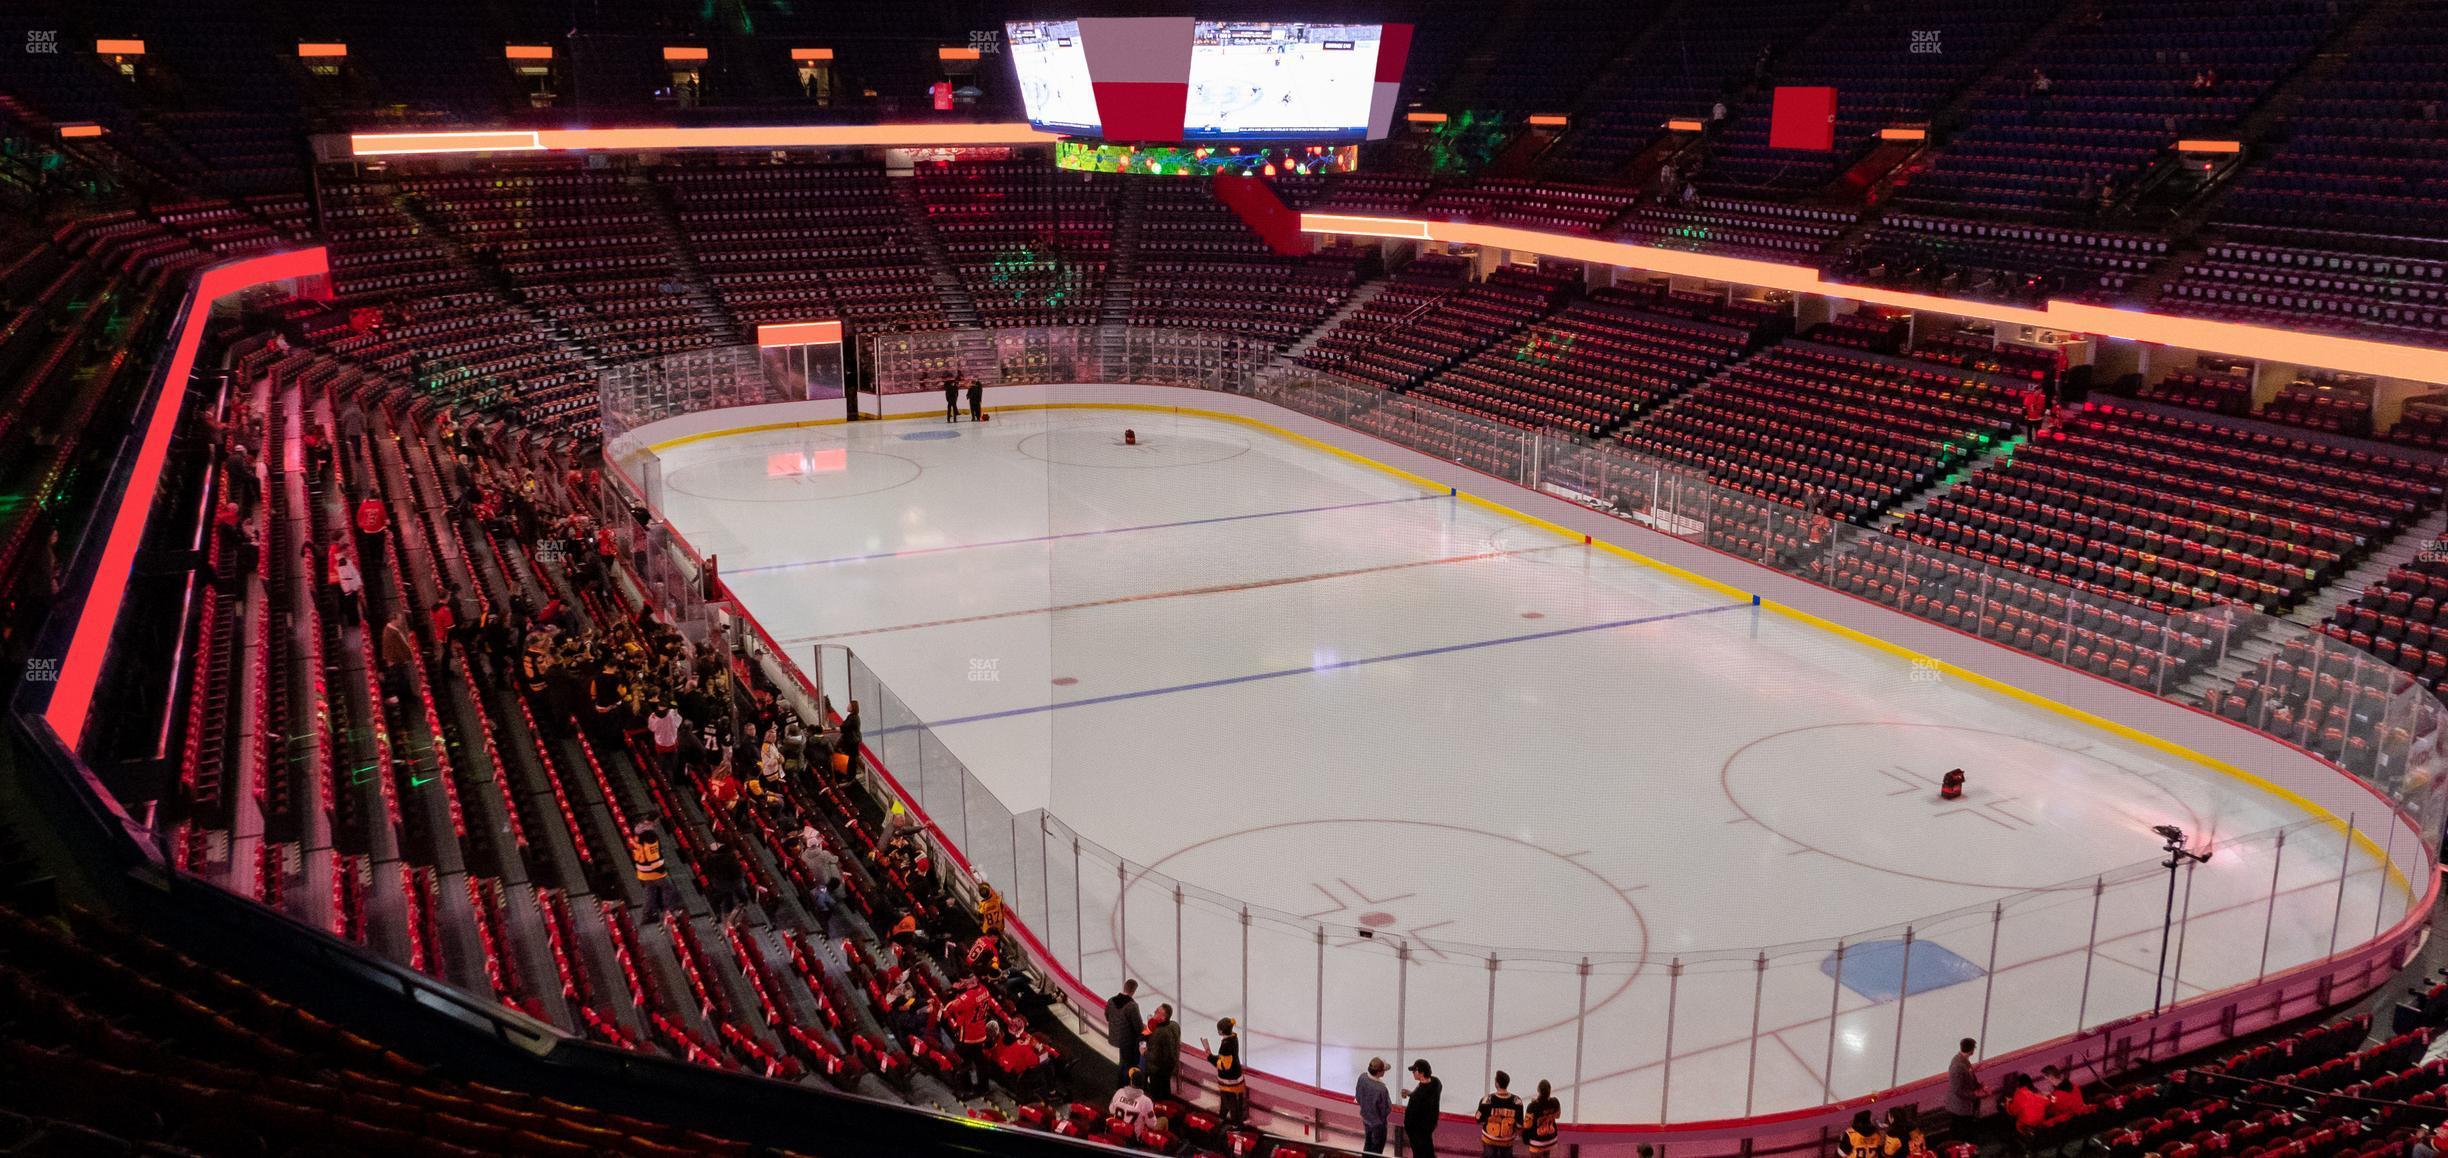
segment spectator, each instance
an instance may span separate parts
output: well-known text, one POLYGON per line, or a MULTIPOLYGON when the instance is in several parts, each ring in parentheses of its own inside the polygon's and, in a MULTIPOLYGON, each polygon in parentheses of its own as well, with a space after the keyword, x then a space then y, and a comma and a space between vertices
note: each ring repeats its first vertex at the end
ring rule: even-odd
POLYGON ((1001 971, 999 939, 990 935, 981 935, 973 940, 963 956, 963 962, 969 972, 986 980, 993 980, 1001 971))
POLYGON ((235 533, 225 547, 227 555, 216 576, 224 590, 233 595, 242 594, 249 580, 260 568, 261 550, 255 531, 250 528, 235 533))
POLYGON ((925 1022, 925 1009, 912 975, 906 972, 894 981, 885 998, 884 1018, 888 1029, 897 1037, 905 1041, 923 1030, 925 1022))
POLYGON ((359 557, 369 566, 375 566, 383 556, 384 538, 389 526, 387 510, 379 498, 367 493, 357 505, 354 517, 359 557))
POLYGON ((2002 1108, 2014 1128, 2015 1153, 2028 1153, 2031 1134, 2046 1120, 2048 1103, 2047 1098, 2035 1089, 2030 1079, 2017 1075, 2007 1082, 2007 1093, 2002 1101, 2002 1108))
POLYGON ((988 937, 998 937, 1002 931, 1005 923, 1005 910, 1003 898, 985 878, 979 877, 976 882, 978 894, 976 905, 976 918, 982 934, 988 937))
POLYGON ((1888 1148, 1886 1137, 1875 1122, 1871 1111, 1864 1109, 1856 1112, 1849 1127, 1844 1133, 1842 1151, 1845 1158, 1884 1158, 1888 1148))
POLYGON ((778 791, 784 780, 785 764, 780 747, 769 729, 766 738, 761 742, 758 753, 758 765, 761 778, 766 782, 770 790, 778 791))
POLYGON ((677 893, 667 878, 667 867, 661 850, 659 833, 650 822, 637 825, 630 843, 630 854, 635 866, 636 879, 645 893, 645 920, 650 923, 663 919, 666 914, 680 905, 677 893))
POLYGON ((963 1088, 960 1092, 962 1097, 980 1097, 986 1092, 989 1060, 989 1027, 993 1024, 991 996, 988 990, 974 979, 962 979, 958 995, 945 1007, 944 1016, 953 1033, 962 1068, 961 1073, 963 1088))
POLYGON ((1885 1154, 1907 1158, 1931 1158, 1931 1152, 1924 1132, 1918 1127, 1916 1107, 1908 1105, 1892 1107, 1883 1126, 1887 1140, 1885 1154))
POLYGON ((1523 1110, 1522 1100, 1509 1090, 1510 1074, 1500 1069, 1494 1076, 1494 1089, 1480 1100, 1476 1117, 1481 1130, 1482 1158, 1509 1158, 1514 1152, 1514 1143, 1520 1132, 1523 1110))
POLYGON ((1947 1066, 1948 1087, 1943 1106, 1950 1117, 1960 1127, 1967 1127, 1981 1116, 1981 1099, 1989 1092, 1979 1083, 1973 1067, 1973 1057, 1977 1042, 1968 1036, 1959 1042, 1959 1050, 1947 1066))
POLYGON ((959 417, 960 400, 960 382, 958 377, 948 373, 943 380, 943 389, 945 404, 945 422, 956 423, 959 417))
POLYGON ((839 874, 839 863, 820 831, 811 823, 804 823, 798 834, 801 844, 798 852, 803 863, 815 879, 822 881, 837 879, 839 874))
POLYGON ((1430 1063, 1425 1059, 1416 1059, 1408 1069, 1415 1083, 1402 1094, 1406 1102, 1404 1121, 1404 1130, 1410 1154, 1417 1158, 1435 1158, 1437 1153, 1435 1135, 1441 1110, 1442 1081, 1434 1077, 1430 1063))
POLYGON ((233 435, 229 442, 224 464, 226 469, 231 497, 243 513, 252 511, 258 501, 260 484, 253 459, 242 440, 233 435))
POLYGON ((1228 1125, 1246 1122, 1248 1114, 1248 1095, 1240 1045, 1234 1018, 1225 1017, 1218 1020, 1217 1029, 1221 1042, 1211 1045, 1206 1038, 1201 1038, 1201 1046, 1215 1072, 1219 1098, 1219 1119, 1228 1125))
POLYGON ((1005 1039, 995 1047, 993 1056, 1006 1086, 1017 1098, 1025 1100, 1035 1096, 1044 1082, 1046 1059, 1027 1035, 1015 1032, 1005 1036, 998 1024, 996 1033, 1005 1039))
POLYGON ((1180 1026, 1170 1003, 1159 1004, 1146 1026, 1143 1056, 1149 1091, 1159 1098, 1172 1098, 1181 1049, 1180 1026))
POLYGON ((541 699, 546 695, 555 679, 558 660, 552 632, 546 630, 534 630, 527 636, 521 666, 524 687, 531 697, 541 699))
POLYGON ((449 593, 445 592, 433 605, 429 612, 429 628, 433 644, 439 652, 455 641, 458 623, 456 611, 449 593))
POLYGON ((1526 1106, 1524 1120, 1524 1136, 1531 1155, 1551 1154, 1559 1139, 1560 1133, 1561 1103, 1553 1094, 1550 1082, 1543 1079, 1537 1085, 1537 1096, 1526 1106))
POLYGON ((379 645, 385 695, 390 703, 397 704, 412 686, 412 670, 415 652, 405 612, 393 614, 384 627, 379 645))
POLYGON ((339 544, 334 544, 330 550, 333 581, 338 593, 336 609, 343 624, 353 627, 360 622, 364 582, 354 561, 339 544))
MULTIPOLYGON (((2077 1113, 2086 1108, 2086 1102, 2079 1088, 2079 1084, 2066 1075, 2058 1074, 2058 1085, 2049 1096, 2048 1118, 2061 1119, 2077 1113)), ((2055 1072, 2053 1065, 2049 1072, 2055 1072)))
POLYGON ((1140 1066, 1139 1054, 1144 1024, 1135 996, 1138 986, 1136 980, 1125 978, 1120 992, 1108 999, 1105 1008, 1107 1040, 1117 1051, 1121 1070, 1126 1073, 1140 1066))
POLYGON ((320 484, 331 460, 331 445, 321 426, 308 423, 302 437, 304 457, 310 484, 320 484))
POLYGON ((846 757, 846 762, 837 765, 838 769, 848 775, 859 771, 862 753, 862 729, 859 703, 854 699, 849 702, 847 714, 841 720, 838 739, 835 745, 836 753, 846 757))
POLYGON ((1122 1118, 1134 1135, 1152 1120, 1156 1109, 1154 1099, 1138 1085, 1144 1075, 1136 1068, 1126 1071, 1126 1081, 1115 1093, 1108 1106, 1108 1116, 1122 1118))
POLYGON ((680 735, 685 722, 676 707, 668 701, 658 701, 657 710, 647 718, 647 728, 652 740, 658 764, 666 777, 678 774, 680 758, 680 735))
POLYGON ((1380 1154, 1384 1150, 1391 1111, 1391 1095, 1382 1079, 1389 1067, 1382 1057, 1371 1059, 1364 1074, 1358 1079, 1355 1089, 1355 1101, 1363 1129, 1363 1149, 1367 1154, 1380 1154))
POLYGON ((819 883, 812 897, 811 901, 817 920, 819 932, 826 936, 831 936, 833 917, 837 907, 836 898, 839 886, 839 879, 826 879, 819 883))
POLYGON ((794 766, 793 771, 804 771, 806 767, 806 746, 807 734, 799 717, 794 712, 785 719, 780 736, 780 744, 785 760, 794 766))
POLYGON ((707 899, 716 916, 727 927, 736 926, 741 907, 746 899, 745 881, 736 858, 720 843, 707 847, 707 855, 703 858, 707 887, 707 899))
POLYGON ((974 376, 969 376, 966 383, 967 399, 972 422, 983 422, 982 391, 982 381, 974 376))

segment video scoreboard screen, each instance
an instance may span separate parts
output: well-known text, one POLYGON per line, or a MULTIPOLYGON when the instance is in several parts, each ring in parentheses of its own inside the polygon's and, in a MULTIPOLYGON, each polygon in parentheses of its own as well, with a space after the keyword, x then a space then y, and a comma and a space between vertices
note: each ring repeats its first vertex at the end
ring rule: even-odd
POLYGON ((1087 57, 1076 20, 1012 23, 1007 30, 1008 51, 1017 69, 1027 120, 1035 127, 1047 131, 1095 135, 1101 128, 1087 57))
POLYGON ((1370 104, 1382 31, 1379 25, 1327 25, 1201 21, 1196 25, 1184 129, 1185 140, 1362 139, 1368 135, 1370 104))
POLYGON ((1337 142, 1381 138, 1390 131, 1411 30, 1410 25, 1200 20, 1193 17, 1121 17, 1010 22, 1006 40, 1030 123, 1043 131, 1118 142, 1161 143, 1337 142))

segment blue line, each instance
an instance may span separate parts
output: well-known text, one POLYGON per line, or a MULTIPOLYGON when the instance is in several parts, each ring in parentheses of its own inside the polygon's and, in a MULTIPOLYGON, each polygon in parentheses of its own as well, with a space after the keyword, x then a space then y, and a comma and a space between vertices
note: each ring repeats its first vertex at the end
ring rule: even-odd
POLYGON ((1193 526, 1266 518, 1347 510, 1452 497, 1429 494, 1399 498, 1211 517, 1171 522, 1061 533, 1041 536, 935 547, 877 552, 824 559, 724 569, 726 574, 735 575, 964 550, 1044 542, 1064 539, 1193 526))
POLYGON ((1351 668, 1496 646, 1536 641, 1685 618, 1751 607, 1747 601, 1511 636, 1499 637, 1378 656, 1249 674, 941 720, 888 727, 868 734, 874 736, 924 727, 937 729, 957 725, 1101 704, 1351 668))

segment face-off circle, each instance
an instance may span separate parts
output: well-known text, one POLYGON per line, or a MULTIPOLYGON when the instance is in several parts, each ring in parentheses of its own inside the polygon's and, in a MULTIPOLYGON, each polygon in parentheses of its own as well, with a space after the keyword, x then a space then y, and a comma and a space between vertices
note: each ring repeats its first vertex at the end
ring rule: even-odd
MULTIPOLYGON (((1286 822, 1228 833, 1194 843, 1153 862, 1148 872, 1193 883, 1237 881, 1232 895, 1292 915, 1301 930, 1323 925, 1331 968, 1391 973, 1396 944, 1411 949, 1411 1000, 1423 1005, 1439 1000, 1433 982, 1442 978, 1484 995, 1486 949, 1538 938, 1519 918, 1519 881, 1539 880, 1543 907, 1551 903, 1582 915, 1569 934, 1591 957, 1636 963, 1602 973, 1588 994, 1592 1011, 1621 998, 1645 972, 1649 939, 1645 918, 1626 890, 1580 861, 1581 853, 1548 849, 1527 839, 1454 824, 1370 818, 1286 822), (1431 853, 1439 860, 1474 866, 1464 888, 1447 878, 1431 887, 1412 877, 1413 853, 1431 853), (1300 867, 1263 883, 1245 870, 1255 864, 1300 867)), ((1141 981, 1143 1006, 1172 999, 1174 931, 1170 882, 1142 875, 1131 880, 1128 952, 1122 965, 1141 981), (1142 922, 1156 912, 1167 917, 1153 926, 1142 922)), ((1191 923, 1233 938, 1231 946, 1185 944, 1184 956, 1231 971, 1231 978, 1189 976, 1187 1009, 1202 1012, 1237 998, 1239 937, 1228 914, 1191 923)), ((1256 918, 1258 956, 1297 949, 1313 962, 1315 941, 1280 920, 1256 918)), ((1311 1044, 1294 1029, 1271 1025, 1244 1030, 1253 1036, 1293 1044, 1311 1044)), ((1567 1018, 1511 1027, 1498 1041, 1530 1037, 1571 1023, 1567 1018)), ((1329 1024, 1330 1049, 1392 1050, 1395 1041, 1337 1041, 1329 1024)), ((1480 1043, 1412 1041, 1406 1049, 1459 1049, 1480 1043)), ((1523 958, 1514 968, 1551 970, 1570 966, 1523 958)), ((1124 929, 1118 915, 1109 916, 1110 935, 1120 944, 1124 929)), ((1253 973, 1267 967, 1254 958, 1253 973)))
POLYGON ((1741 746, 1722 765, 1726 797, 1743 816, 1785 841, 1862 868, 1915 880, 2013 890, 2059 887, 2086 870, 2072 866, 2089 847, 2139 850, 2110 865, 2141 858, 2153 824, 2176 823, 2200 837, 2211 833, 2194 808, 2159 783, 2097 750, 2075 750, 2006 733, 1949 725, 1886 721, 1819 724, 1772 733, 1741 746), (1941 799, 1939 787, 1945 771, 1966 768, 1969 788, 1959 800, 1941 799), (2027 879, 2015 879, 2011 865, 2041 868, 2027 879))

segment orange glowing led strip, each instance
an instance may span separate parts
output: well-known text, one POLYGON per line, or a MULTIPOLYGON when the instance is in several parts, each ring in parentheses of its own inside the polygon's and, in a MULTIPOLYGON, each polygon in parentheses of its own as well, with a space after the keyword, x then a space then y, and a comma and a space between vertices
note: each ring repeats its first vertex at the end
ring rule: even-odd
POLYGON ((981 58, 980 49, 973 47, 943 47, 938 50, 939 61, 974 61, 981 58))
POLYGON ((662 49, 662 58, 668 62, 704 61, 709 59, 709 50, 702 47, 680 46, 667 46, 662 49))
POLYGON ((104 129, 99 124, 88 122, 64 123, 57 126, 58 136, 64 139, 98 138, 104 134, 104 129))
POLYGON ((763 347, 807 345, 841 344, 843 336, 842 323, 836 320, 767 324, 758 326, 756 336, 758 346, 763 347))
POLYGON ((1672 131, 1689 132, 1699 132, 1705 128, 1704 122, 1694 119, 1683 119, 1679 118, 1667 120, 1664 124, 1665 128, 1672 131))
POLYGON ((512 60, 552 60, 555 54, 552 46, 542 45, 506 45, 504 54, 506 58, 512 60))
POLYGON ((1907 127, 1892 127, 1879 130, 1879 136, 1882 140, 1899 141, 1922 141, 1927 139, 1927 130, 1923 128, 1907 127))
POLYGON ((1472 245, 1584 262, 1827 297, 2007 324, 2126 340, 2286 364, 2448 385, 2448 350, 2395 344, 2382 341, 2053 300, 2038 309, 1824 281, 1816 269, 1782 263, 1698 253, 1484 224, 1305 212, 1300 228, 1310 233, 1391 238, 1472 245))
POLYGON ((2241 142, 2234 140, 2204 139, 2181 139, 2176 142, 2177 151, 2187 153, 2235 154, 2241 152, 2241 142))
POLYGON ((1441 112, 1425 112, 1416 111, 1406 113, 1406 120, 1412 123, 1425 124, 1432 124, 1445 123, 1448 119, 1448 115, 1441 112))
POLYGON ((140 39, 98 39, 95 50, 98 55, 118 55, 127 56, 144 55, 146 51, 145 42, 140 39))
POLYGON ((523 130, 519 129, 351 134, 351 155, 362 157, 480 153, 600 150, 635 151, 715 148, 752 149, 887 147, 946 147, 1051 144, 1061 136, 1036 130, 1023 123, 972 123, 934 122, 913 124, 569 129, 523 130))
POLYGON ((334 42, 301 42, 298 46, 298 56, 302 58, 345 58, 348 54, 347 44, 334 42))
POLYGON ((1568 117, 1562 114, 1531 114, 1526 119, 1526 123, 1532 126, 1557 127, 1568 125, 1568 117))
POLYGON ((834 60, 834 50, 830 48, 796 48, 791 50, 791 60, 803 62, 818 62, 834 60))

